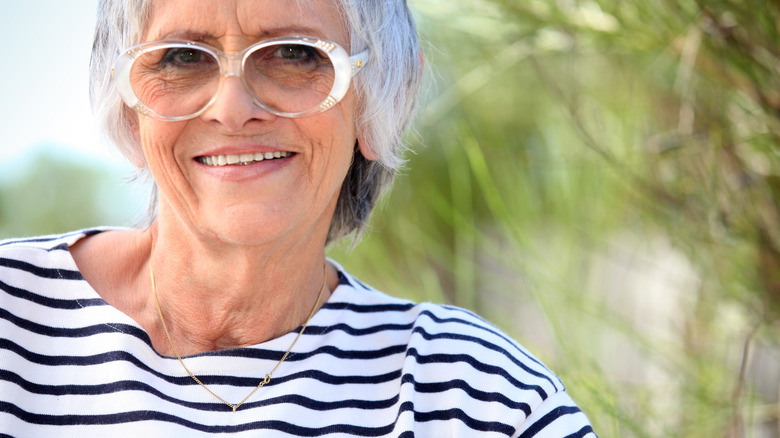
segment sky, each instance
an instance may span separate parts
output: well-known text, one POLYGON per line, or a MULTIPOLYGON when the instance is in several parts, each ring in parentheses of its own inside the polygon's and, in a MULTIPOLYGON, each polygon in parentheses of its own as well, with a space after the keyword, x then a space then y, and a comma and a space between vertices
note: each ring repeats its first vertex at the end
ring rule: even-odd
POLYGON ((74 163, 85 164, 105 171, 98 184, 108 223, 103 225, 130 225, 145 208, 145 194, 127 181, 134 170, 119 153, 99 142, 89 103, 88 68, 98 0, 0 0, 0 39, 4 44, 0 64, 0 185, 12 182, 36 165, 38 154, 43 153, 74 163))
POLYGON ((38 0, 30 1, 0 0, 0 41, 4 42, 0 86, 0 159, 7 164, 11 160, 19 160, 34 147, 44 145, 57 145, 67 151, 81 152, 85 157, 103 161, 117 157, 100 149, 95 132, 88 99, 88 66, 97 0, 38 0))

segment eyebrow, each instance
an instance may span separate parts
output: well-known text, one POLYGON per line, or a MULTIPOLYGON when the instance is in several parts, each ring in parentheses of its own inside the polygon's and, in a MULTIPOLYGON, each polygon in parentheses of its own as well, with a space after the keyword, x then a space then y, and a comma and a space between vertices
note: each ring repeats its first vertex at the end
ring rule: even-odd
MULTIPOLYGON (((322 31, 311 27, 294 25, 292 26, 287 26, 265 29, 260 32, 249 34, 259 40, 281 36, 316 36, 322 31)), ((194 29, 182 29, 167 33, 160 37, 161 40, 181 39, 184 40, 214 40, 219 39, 208 32, 194 29)))

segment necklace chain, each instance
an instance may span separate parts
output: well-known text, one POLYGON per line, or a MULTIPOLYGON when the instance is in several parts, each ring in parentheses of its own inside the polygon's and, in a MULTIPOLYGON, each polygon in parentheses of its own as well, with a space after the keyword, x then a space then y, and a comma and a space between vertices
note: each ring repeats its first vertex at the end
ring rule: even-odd
MULTIPOLYGON (((327 263, 323 270, 324 277, 322 286, 312 309, 297 335, 287 350, 271 371, 269 371, 255 388, 242 400, 235 404, 230 403, 214 392, 207 386, 196 376, 187 367, 174 344, 167 325, 163 315, 156 290, 155 280, 152 265, 151 255, 150 257, 150 273, 152 290, 159 317, 166 336, 173 351, 180 364, 191 378, 215 398, 231 408, 234 412, 258 391, 262 387, 269 383, 273 374, 285 360, 305 330, 314 314, 315 313, 327 284, 327 263)), ((154 252, 154 243, 152 243, 152 255, 154 252)))

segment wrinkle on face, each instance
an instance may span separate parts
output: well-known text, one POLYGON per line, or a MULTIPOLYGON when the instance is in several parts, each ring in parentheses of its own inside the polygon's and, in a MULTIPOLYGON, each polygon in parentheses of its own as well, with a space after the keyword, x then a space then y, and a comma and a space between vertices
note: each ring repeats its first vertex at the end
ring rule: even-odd
MULTIPOLYGON (((171 1, 155 2, 149 15, 153 18, 144 34, 143 42, 170 39, 183 39, 203 42, 224 50, 237 51, 257 41, 280 36, 320 36, 326 34, 334 35, 329 39, 337 40, 349 53, 350 47, 347 29, 339 14, 338 29, 334 29, 327 19, 319 14, 313 14, 295 0, 274 0, 291 6, 283 10, 263 8, 262 2, 249 2, 241 0, 222 0, 217 3, 200 0, 190 0, 191 5, 202 12, 183 27, 176 3, 171 1), (226 46, 243 43, 243 47, 231 48, 226 46), (224 29, 218 33, 213 33, 213 28, 224 29), (262 16, 264 20, 254 20, 255 16, 262 16), (273 25, 263 24, 273 21, 273 25)), ((314 0, 309 2, 316 10, 318 4, 331 9, 336 6, 323 0, 314 0)))
MULTIPOLYGON (((165 209, 196 234, 220 241, 260 242, 284 235, 301 236, 313 227, 329 228, 330 217, 325 217, 335 206, 343 181, 353 157, 356 138, 355 91, 349 91, 341 102, 326 112, 310 117, 295 119, 263 116, 255 105, 240 107, 251 116, 230 127, 226 122, 229 117, 237 118, 238 110, 230 111, 231 106, 248 104, 232 99, 245 99, 246 90, 236 82, 238 78, 227 78, 214 106, 198 117, 183 122, 170 122, 139 118, 139 134, 145 155, 163 197, 167 198, 165 209), (237 144, 242 142, 277 147, 299 154, 286 172, 246 184, 226 184, 206 177, 194 160, 215 146, 237 144)), ((147 34, 147 41, 170 37, 194 39, 227 51, 238 51, 266 36, 289 36, 300 33, 337 42, 346 48, 349 40, 341 18, 330 2, 317 0, 306 3, 306 7, 279 7, 280 3, 292 6, 299 3, 291 0, 169 0, 155 5, 147 34)))

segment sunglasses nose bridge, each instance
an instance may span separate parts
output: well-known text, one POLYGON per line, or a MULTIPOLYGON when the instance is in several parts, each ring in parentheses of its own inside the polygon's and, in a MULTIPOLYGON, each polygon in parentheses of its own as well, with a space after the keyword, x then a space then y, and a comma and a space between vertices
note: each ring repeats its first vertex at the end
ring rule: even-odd
POLYGON ((237 77, 241 77, 242 56, 239 52, 234 54, 225 54, 223 60, 223 77, 227 78, 231 76, 237 77))

